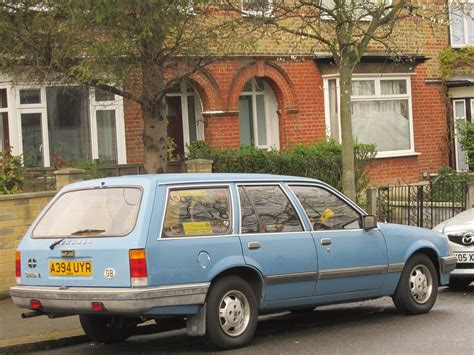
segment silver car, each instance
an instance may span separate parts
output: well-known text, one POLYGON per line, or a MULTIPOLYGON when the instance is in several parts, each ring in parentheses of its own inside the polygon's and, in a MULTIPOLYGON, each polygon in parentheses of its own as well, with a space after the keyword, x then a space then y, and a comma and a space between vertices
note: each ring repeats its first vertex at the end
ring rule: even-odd
POLYGON ((441 223, 433 228, 433 229, 446 235, 449 239, 449 246, 450 250, 457 258, 457 267, 451 272, 449 286, 455 288, 466 288, 474 279, 474 207, 468 210, 463 212, 448 220, 441 223))

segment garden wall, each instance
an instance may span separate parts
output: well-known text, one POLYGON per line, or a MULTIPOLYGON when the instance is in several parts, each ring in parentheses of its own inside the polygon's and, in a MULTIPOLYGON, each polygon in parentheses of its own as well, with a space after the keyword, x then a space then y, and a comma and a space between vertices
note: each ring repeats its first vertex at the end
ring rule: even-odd
POLYGON ((15 273, 15 251, 21 239, 33 221, 48 202, 53 198, 56 193, 55 191, 50 191, 46 192, 37 192, 8 195, 1 195, 0 198, 0 299, 8 296, 9 287, 15 284, 16 280, 15 273))

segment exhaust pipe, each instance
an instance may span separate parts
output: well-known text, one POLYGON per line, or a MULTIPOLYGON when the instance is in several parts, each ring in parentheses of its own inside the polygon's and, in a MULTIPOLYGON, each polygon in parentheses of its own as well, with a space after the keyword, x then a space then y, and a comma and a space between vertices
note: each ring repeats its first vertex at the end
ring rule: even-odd
POLYGON ((47 315, 45 312, 39 311, 32 311, 30 312, 26 312, 21 314, 21 316, 23 319, 36 317, 40 316, 47 315))

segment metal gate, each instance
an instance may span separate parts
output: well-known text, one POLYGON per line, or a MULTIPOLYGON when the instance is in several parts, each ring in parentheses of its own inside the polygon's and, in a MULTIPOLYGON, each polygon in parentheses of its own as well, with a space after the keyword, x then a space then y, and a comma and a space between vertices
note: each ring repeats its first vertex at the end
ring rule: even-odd
POLYGON ((424 184, 414 185, 408 185, 390 186, 378 188, 377 201, 377 214, 379 218, 388 222, 422 227, 431 228, 461 212, 466 210, 467 189, 467 185, 466 181, 437 181, 424 184))

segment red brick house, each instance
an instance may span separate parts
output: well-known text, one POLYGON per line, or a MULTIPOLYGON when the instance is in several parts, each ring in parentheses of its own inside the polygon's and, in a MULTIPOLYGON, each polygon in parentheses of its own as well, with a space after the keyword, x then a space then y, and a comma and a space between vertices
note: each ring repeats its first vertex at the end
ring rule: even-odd
MULTIPOLYGON (((168 133, 177 142, 177 153, 183 155, 186 144, 196 140, 204 140, 214 147, 238 147, 243 143, 262 148, 285 149, 296 143, 308 143, 328 137, 340 139, 338 108, 338 80, 337 71, 327 54, 308 55, 304 47, 296 56, 287 54, 290 50, 268 38, 262 40, 253 54, 234 57, 216 62, 192 78, 191 82, 167 97, 169 126, 168 133)), ((353 120, 354 134, 360 142, 377 144, 378 151, 377 161, 371 171, 373 183, 379 184, 419 181, 426 174, 437 172, 440 167, 449 163, 449 130, 445 96, 438 57, 439 52, 448 45, 448 29, 440 27, 437 33, 426 27, 419 28, 407 22, 402 43, 408 53, 413 54, 414 60, 408 63, 394 63, 378 48, 374 47, 361 63, 353 79, 353 120)), ((67 152, 65 158, 70 160, 73 151, 80 158, 107 161, 123 164, 143 162, 142 121, 139 105, 112 95, 80 87, 50 87, 12 86, 6 78, 0 82, 0 115, 2 115, 1 138, 12 145, 14 154, 32 154, 33 158, 24 160, 31 166, 48 166, 52 164, 55 152, 67 152)))

